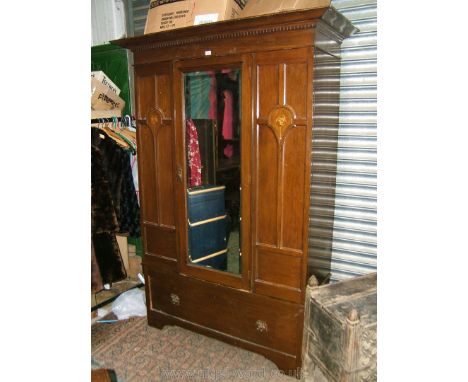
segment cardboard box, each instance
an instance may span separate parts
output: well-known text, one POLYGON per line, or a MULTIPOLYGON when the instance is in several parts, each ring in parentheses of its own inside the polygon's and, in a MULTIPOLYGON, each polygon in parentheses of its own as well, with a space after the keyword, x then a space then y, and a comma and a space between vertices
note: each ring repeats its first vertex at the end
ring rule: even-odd
POLYGON ((266 14, 297 10, 304 9, 321 8, 330 6, 331 0, 249 0, 244 8, 241 12, 240 17, 251 17, 266 14))
POLYGON ((238 17, 245 4, 245 0, 151 0, 144 32, 146 34, 190 26, 231 19, 238 17))
POLYGON ((109 87, 104 85, 95 78, 91 76, 91 110, 106 110, 117 109, 122 110, 125 105, 125 101, 112 91, 109 87))
POLYGON ((91 77, 92 77, 99 81, 104 85, 108 87, 115 93, 119 95, 121 90, 117 87, 103 71, 92 71, 91 73, 91 77))

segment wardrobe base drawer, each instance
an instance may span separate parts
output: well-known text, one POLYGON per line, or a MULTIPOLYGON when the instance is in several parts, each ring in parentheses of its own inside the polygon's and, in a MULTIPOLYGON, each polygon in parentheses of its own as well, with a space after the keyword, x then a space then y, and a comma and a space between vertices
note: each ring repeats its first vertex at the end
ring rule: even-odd
POLYGON ((149 311, 163 313, 221 333, 277 351, 289 354, 293 356, 300 352, 302 338, 303 306, 274 299, 178 275, 154 271, 150 271, 147 276, 149 296, 147 296, 149 311))
POLYGON ((226 334, 209 328, 160 311, 153 310, 148 313, 148 325, 161 329, 167 325, 176 325, 187 329, 219 340, 244 349, 263 355, 277 365, 279 369, 287 375, 297 378, 299 374, 301 365, 301 361, 300 357, 282 352, 245 340, 232 336, 226 334))

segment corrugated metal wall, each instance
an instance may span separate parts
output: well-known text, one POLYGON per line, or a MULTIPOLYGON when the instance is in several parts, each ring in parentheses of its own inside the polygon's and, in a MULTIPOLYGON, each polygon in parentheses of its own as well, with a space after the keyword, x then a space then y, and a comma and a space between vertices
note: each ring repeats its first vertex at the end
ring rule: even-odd
MULTIPOLYGON (((377 93, 377 0, 332 0, 332 5, 350 20, 360 29, 359 33, 345 40, 342 46, 342 57, 341 76, 337 76, 337 64, 326 58, 316 67, 318 98, 325 116, 316 126, 314 138, 313 165, 316 171, 312 180, 311 201, 311 213, 309 247, 309 265, 323 275, 331 271, 331 281, 337 281, 375 271, 377 266, 377 214, 376 210, 377 198, 377 127, 376 123, 377 93), (340 109, 339 120, 326 118, 327 110, 333 109, 339 101, 340 109), (326 260, 331 251, 333 260, 326 260), (336 190, 333 178, 336 170, 336 190)), ((142 35, 150 0, 128 0, 129 35, 142 35)))
POLYGON ((143 35, 148 11, 149 7, 150 0, 127 0, 128 4, 128 9, 127 13, 129 18, 129 25, 131 25, 131 29, 129 31, 129 36, 134 36, 143 35))
POLYGON ((342 59, 340 85, 340 108, 338 138, 337 165, 331 268, 332 282, 375 271, 377 267, 377 0, 332 0, 332 5, 350 20, 361 31, 343 42, 341 55, 342 59))
POLYGON ((121 38, 126 36, 126 19, 125 5, 123 0, 91 0, 91 45, 94 46, 103 44, 107 44, 109 40, 121 38))

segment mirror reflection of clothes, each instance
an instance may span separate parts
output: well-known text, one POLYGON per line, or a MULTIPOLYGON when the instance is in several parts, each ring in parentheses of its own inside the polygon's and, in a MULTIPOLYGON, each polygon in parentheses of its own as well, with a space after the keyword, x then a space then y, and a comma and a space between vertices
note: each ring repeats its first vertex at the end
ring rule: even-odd
POLYGON ((190 108, 189 116, 193 119, 210 119, 214 120, 217 119, 217 106, 216 83, 215 73, 212 71, 207 72, 188 73, 189 87, 188 85, 190 100, 189 104, 190 108))
POLYGON ((224 110, 222 130, 223 138, 229 140, 233 138, 233 93, 229 90, 223 90, 224 98, 224 110))
POLYGON ((202 185, 202 171, 201 158, 198 139, 198 135, 196 127, 192 119, 188 119, 186 122, 187 146, 187 150, 189 177, 189 187, 194 187, 202 185))

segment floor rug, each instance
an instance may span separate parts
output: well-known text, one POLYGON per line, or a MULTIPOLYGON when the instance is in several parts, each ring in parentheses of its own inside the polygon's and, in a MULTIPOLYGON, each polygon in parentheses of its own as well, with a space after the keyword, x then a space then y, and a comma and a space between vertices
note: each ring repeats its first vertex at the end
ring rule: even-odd
POLYGON ((92 367, 101 367, 115 370, 119 382, 193 381, 260 381, 293 382, 298 380, 293 378, 283 375, 273 363, 262 356, 176 326, 167 326, 160 330, 147 326, 146 317, 136 317, 111 324, 93 324, 92 329, 92 367))

